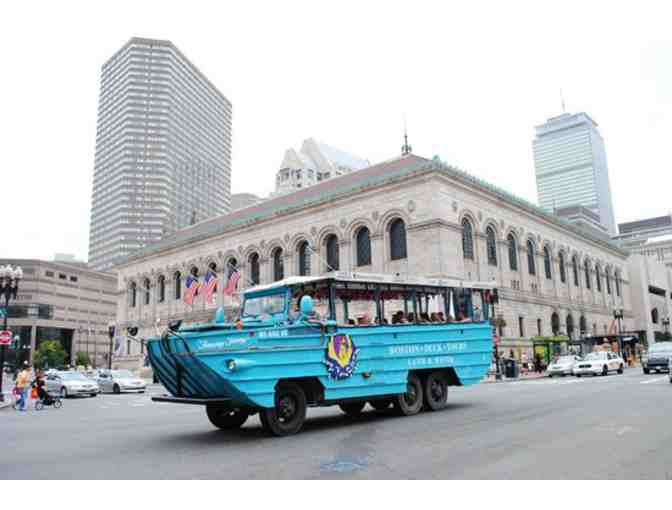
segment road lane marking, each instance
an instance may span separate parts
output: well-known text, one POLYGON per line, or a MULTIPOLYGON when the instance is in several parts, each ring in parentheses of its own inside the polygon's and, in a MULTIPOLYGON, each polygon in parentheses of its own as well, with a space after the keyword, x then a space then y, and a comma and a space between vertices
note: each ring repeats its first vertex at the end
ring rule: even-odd
POLYGON ((668 379, 668 376, 664 376, 659 378, 651 379, 643 381, 640 381, 640 384, 649 384, 658 382, 663 381, 668 379))

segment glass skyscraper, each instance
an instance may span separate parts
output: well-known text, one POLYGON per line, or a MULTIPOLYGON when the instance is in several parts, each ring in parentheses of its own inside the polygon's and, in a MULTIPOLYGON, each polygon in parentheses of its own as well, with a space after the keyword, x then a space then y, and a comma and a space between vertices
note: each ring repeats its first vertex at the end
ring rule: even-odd
POLYGON ((89 264, 95 269, 106 270, 134 251, 188 225, 228 212, 230 208, 231 143, 231 102, 169 41, 132 38, 102 66, 98 114, 89 245, 89 264))
POLYGON ((612 236, 616 233, 616 229, 604 142, 597 128, 597 124, 585 113, 572 114, 564 113, 536 127, 536 137, 533 144, 537 188, 539 205, 550 213, 571 206, 583 206, 598 215, 600 222, 612 236))

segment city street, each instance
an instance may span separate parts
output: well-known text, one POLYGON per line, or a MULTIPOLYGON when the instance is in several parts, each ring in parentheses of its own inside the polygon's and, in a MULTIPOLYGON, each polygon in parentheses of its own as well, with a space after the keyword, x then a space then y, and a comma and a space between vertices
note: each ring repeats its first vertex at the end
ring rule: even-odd
POLYGON ((221 432, 209 424, 202 407, 152 403, 149 396, 161 390, 154 386, 147 395, 101 395, 95 398, 65 400, 63 408, 19 413, 7 409, 0 412, 0 430, 3 445, 0 460, 0 479, 32 478, 49 479, 286 478, 316 479, 331 478, 368 478, 580 479, 672 479, 672 387, 666 374, 643 375, 640 368, 629 368, 625 374, 577 379, 573 377, 484 384, 469 388, 456 388, 450 393, 448 410, 405 418, 375 412, 368 407, 359 419, 347 417, 336 407, 310 410, 304 429, 296 436, 278 439, 265 436, 257 417, 251 418, 239 432, 221 432))

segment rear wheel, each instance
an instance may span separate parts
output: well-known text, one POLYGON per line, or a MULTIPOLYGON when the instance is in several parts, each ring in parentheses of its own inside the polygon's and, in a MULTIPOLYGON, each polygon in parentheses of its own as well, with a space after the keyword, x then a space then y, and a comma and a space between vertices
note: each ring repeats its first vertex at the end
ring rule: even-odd
POLYGON ((410 374, 408 378, 406 392, 397 396, 395 399, 394 404, 395 408, 400 415, 407 416, 415 415, 422 409, 423 401, 423 389, 422 384, 418 376, 414 374, 410 374))
POLYGON ((43 401, 41 400, 37 400, 35 403, 35 409, 38 410, 38 411, 43 409, 44 407, 43 401))
POLYGON ((429 374, 425 380, 424 389, 424 402, 428 409, 434 411, 445 408, 447 404, 448 388, 447 378, 443 372, 439 371, 436 371, 429 374))
POLYGON ((603 376, 607 376, 608 372, 608 368, 605 364, 602 369, 601 375, 603 376))
POLYGON ((66 387, 62 387, 60 391, 60 397, 64 399, 68 397, 68 392, 66 387))
POLYGON ((55 399, 53 403, 54 408, 58 409, 62 407, 62 401, 59 399, 55 399))
POLYGON ((624 372, 624 366, 625 365, 621 364, 617 372, 619 374, 623 374, 624 372))
POLYGON ((113 389, 113 393, 118 394, 122 393, 121 392, 120 388, 118 384, 114 384, 113 389))
POLYGON ((208 418, 213 425, 223 430, 229 430, 238 428, 242 426, 248 418, 249 414, 247 410, 242 408, 231 408, 226 406, 208 405, 206 411, 208 418))
POLYGON ((650 369, 648 368, 643 368, 643 372, 644 374, 648 374, 650 373, 650 369))
POLYGON ((345 403, 339 404, 340 409, 346 414, 353 417, 359 416, 366 404, 366 402, 352 402, 350 403, 345 403))
POLYGON ((301 428, 305 420, 307 404, 305 393, 301 387, 293 383, 289 382, 277 386, 275 398, 275 406, 272 408, 264 408, 260 410, 260 417, 262 424, 267 431, 276 436, 287 436, 297 433, 301 428))

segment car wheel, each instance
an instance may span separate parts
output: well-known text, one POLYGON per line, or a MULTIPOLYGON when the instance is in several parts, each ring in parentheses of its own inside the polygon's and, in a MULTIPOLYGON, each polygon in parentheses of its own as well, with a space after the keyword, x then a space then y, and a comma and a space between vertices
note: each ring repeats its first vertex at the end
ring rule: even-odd
POLYGON ((93 397, 97 397, 97 393, 93 393, 89 396, 93 397))
POLYGON ((624 366, 622 363, 617 371, 618 374, 623 374, 624 372, 624 366))
POLYGON ((60 391, 60 397, 63 399, 68 398, 68 392, 66 387, 62 387, 60 391))
POLYGON ((602 369, 601 375, 603 376, 607 376, 608 374, 608 368, 605 364, 602 369))
POLYGON ((551 378, 553 377, 553 374, 549 374, 548 377, 551 378))
POLYGON ((578 376, 578 378, 582 377, 582 374, 575 374, 577 378, 578 376))
POLYGON ((113 388, 113 393, 118 394, 122 393, 121 392, 120 388, 118 384, 115 384, 113 388))
POLYGON ((648 368, 643 368, 643 372, 644 374, 648 374, 650 373, 650 369, 648 368))

